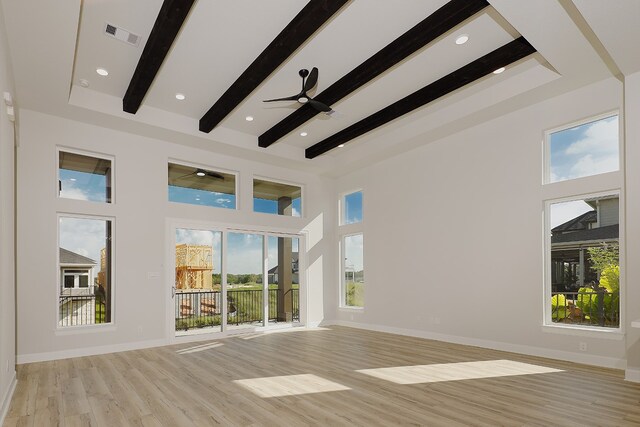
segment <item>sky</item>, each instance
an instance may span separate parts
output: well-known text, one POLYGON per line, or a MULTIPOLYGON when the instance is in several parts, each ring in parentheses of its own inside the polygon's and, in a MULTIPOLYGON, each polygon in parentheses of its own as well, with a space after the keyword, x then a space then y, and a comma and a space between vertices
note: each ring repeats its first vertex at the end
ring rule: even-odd
POLYGON ((100 268, 100 250, 106 246, 106 220, 64 217, 61 216, 59 226, 59 245, 61 247, 94 260, 96 264, 93 271, 95 277, 100 268))
POLYGON ((60 197, 79 200, 84 200, 100 202, 106 202, 106 176, 104 175, 87 173, 64 169, 59 169, 59 178, 61 182, 61 188, 60 197))
POLYGON ((363 234, 355 234, 357 235, 346 236, 345 239, 344 246, 345 258, 344 263, 345 269, 351 270, 353 268, 354 271, 360 271, 364 269, 363 264, 363 234))
POLYGON ((619 170, 619 131, 618 116, 616 115, 550 134, 550 182, 555 182, 619 170))
POLYGON ((550 228, 552 229, 559 225, 564 223, 586 212, 593 210, 594 209, 582 200, 578 200, 576 201, 572 201, 552 204, 550 207, 550 228))
POLYGON ((350 224, 360 222, 362 221, 362 191, 352 193, 348 194, 344 197, 344 219, 343 217, 344 224, 350 224))

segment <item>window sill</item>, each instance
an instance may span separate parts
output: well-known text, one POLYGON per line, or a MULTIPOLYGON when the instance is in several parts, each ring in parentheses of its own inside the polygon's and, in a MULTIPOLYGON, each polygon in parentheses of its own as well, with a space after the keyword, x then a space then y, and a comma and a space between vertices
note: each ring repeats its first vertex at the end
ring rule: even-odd
POLYGON ((115 324, 105 324, 103 325, 98 325, 76 326, 62 327, 64 328, 57 327, 55 330, 55 335, 59 336, 70 335, 84 334, 88 333, 105 332, 110 332, 118 330, 115 324))
POLYGON ((621 329, 602 328, 598 328, 579 326, 542 325, 542 332, 576 336, 586 336, 594 338, 617 340, 619 341, 624 339, 625 335, 621 329))

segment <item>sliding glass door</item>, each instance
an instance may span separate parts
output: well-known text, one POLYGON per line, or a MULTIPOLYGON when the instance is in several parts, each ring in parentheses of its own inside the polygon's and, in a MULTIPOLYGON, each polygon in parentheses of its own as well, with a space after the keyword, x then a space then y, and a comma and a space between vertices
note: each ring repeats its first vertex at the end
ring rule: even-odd
POLYGON ((172 311, 175 322, 175 335, 182 335, 203 332, 216 332, 242 328, 249 329, 278 324, 300 324, 300 291, 301 287, 300 256, 300 238, 296 236, 276 234, 267 232, 247 232, 230 229, 207 230, 188 228, 174 228, 175 236, 175 276, 172 288, 172 311))

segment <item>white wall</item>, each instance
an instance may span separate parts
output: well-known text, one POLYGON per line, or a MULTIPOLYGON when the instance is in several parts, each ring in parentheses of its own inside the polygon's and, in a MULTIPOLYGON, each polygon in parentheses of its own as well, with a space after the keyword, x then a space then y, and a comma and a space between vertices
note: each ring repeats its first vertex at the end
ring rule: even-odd
MULTIPOLYGON (((0 105, 0 425, 7 409, 15 378, 15 283, 14 218, 14 138, 13 125, 8 119, 3 101, 0 105)), ((8 91, 15 97, 13 86, 13 80, 8 62, 9 55, 5 31, 4 20, 0 9, 0 92, 8 91)))
POLYGON ((18 267, 17 349, 19 362, 111 351, 166 343, 169 328, 166 316, 166 305, 173 276, 166 271, 169 224, 179 221, 206 224, 231 224, 250 229, 257 228, 294 231, 309 229, 309 246, 308 263, 313 265, 308 281, 309 299, 309 324, 320 323, 323 315, 322 281, 326 271, 332 271, 323 261, 329 243, 324 235, 332 232, 333 212, 325 212, 324 208, 334 190, 333 182, 312 175, 215 154, 167 142, 72 121, 24 109, 21 113, 20 144, 18 151, 18 267), (56 292, 57 212, 80 212, 115 217, 114 280, 115 306, 115 327, 88 328, 82 333, 56 330, 56 292), (115 156, 115 203, 109 205, 57 198, 56 145, 115 156), (169 159, 185 161, 212 168, 216 167, 239 172, 239 211, 167 202, 167 163, 169 159), (253 174, 304 185, 303 218, 295 218, 253 213, 252 178, 253 174), (149 278, 148 272, 160 272, 160 278, 149 278))
MULTIPOLYGON (((627 222, 626 227, 628 239, 626 244, 627 258, 626 278, 629 285, 627 295, 627 328, 632 321, 640 322, 640 262, 640 213, 640 73, 635 73, 625 78, 626 143, 626 212, 627 222)), ((629 328, 627 336, 627 379, 640 382, 640 329, 629 328)))
POLYGON ((625 344, 623 334, 560 334, 543 327, 543 200, 560 197, 570 188, 579 193, 620 188, 623 173, 611 173, 597 179, 585 178, 572 183, 542 187, 542 143, 543 131, 622 107, 622 84, 612 79, 531 106, 371 166, 338 180, 337 193, 363 187, 364 205, 365 307, 363 311, 334 309, 337 299, 337 272, 326 293, 327 317, 335 322, 548 356, 624 368, 625 344), (588 343, 588 352, 578 352, 579 342, 588 343))

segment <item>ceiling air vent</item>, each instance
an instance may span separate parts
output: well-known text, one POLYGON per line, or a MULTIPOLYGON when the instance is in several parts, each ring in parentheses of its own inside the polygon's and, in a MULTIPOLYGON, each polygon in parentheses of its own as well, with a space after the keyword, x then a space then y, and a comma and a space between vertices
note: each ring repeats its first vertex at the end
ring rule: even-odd
POLYGON ((139 35, 132 33, 124 29, 120 28, 106 22, 105 27, 105 34, 110 37, 112 37, 119 40, 134 46, 139 46, 140 37, 139 35))

